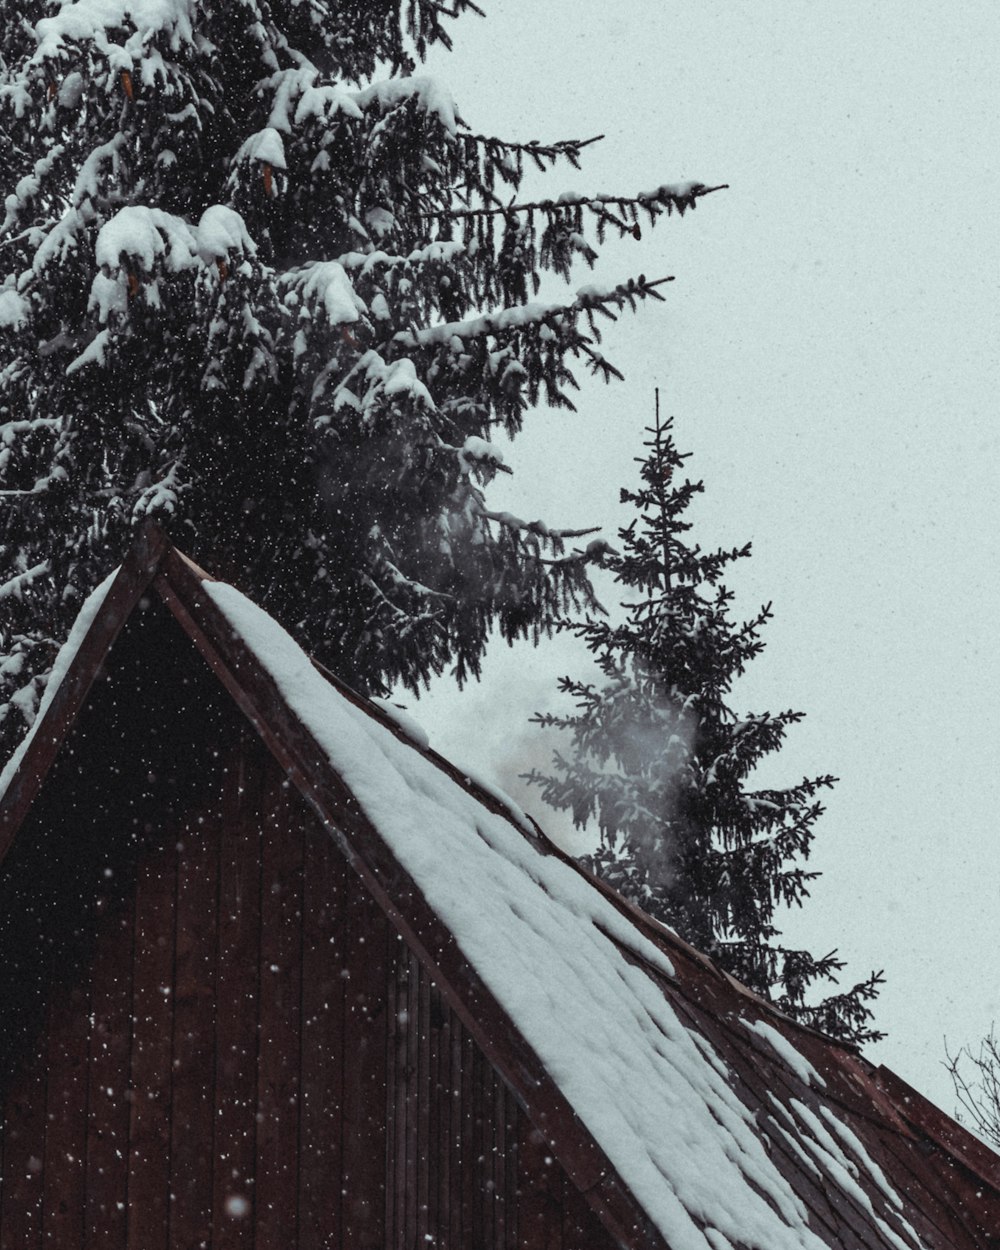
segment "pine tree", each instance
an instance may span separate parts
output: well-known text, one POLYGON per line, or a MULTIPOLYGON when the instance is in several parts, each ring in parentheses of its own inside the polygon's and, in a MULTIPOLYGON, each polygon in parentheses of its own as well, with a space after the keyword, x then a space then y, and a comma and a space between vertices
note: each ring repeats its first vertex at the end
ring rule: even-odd
POLYGON ((591 601, 585 558, 563 555, 566 533, 489 509, 484 489, 504 464, 490 435, 518 432, 527 410, 540 401, 570 409, 574 361, 609 379, 617 370, 599 352, 599 323, 662 293, 661 283, 641 276, 549 304, 535 300, 545 272, 568 279, 575 261, 592 264, 606 232, 640 235, 640 224, 690 209, 710 188, 689 182, 635 197, 517 201, 525 168, 578 163, 585 141, 513 143, 472 132, 441 85, 415 71, 429 46, 449 43, 447 21, 477 6, 431 0, 72 0, 0 1, 0 176, 6 194, 0 256, 0 757, 32 718, 54 651, 87 590, 119 560, 135 523, 152 515, 211 572, 238 582, 345 679, 369 693, 400 681, 414 688, 451 665, 460 680, 475 674, 491 627, 509 639, 544 632, 556 614, 591 601))
POLYGON ((538 716, 538 723, 570 732, 573 751, 555 756, 555 773, 527 775, 554 808, 570 811, 578 828, 595 819, 601 840, 588 865, 633 902, 674 929, 748 987, 795 1018, 836 1037, 859 1042, 876 1038, 867 1004, 876 994, 881 974, 816 1004, 809 1001, 812 984, 833 981, 843 965, 834 952, 821 958, 781 945, 774 915, 779 905, 801 905, 816 874, 803 869, 823 807, 818 796, 836 780, 822 775, 783 789, 753 787, 757 763, 780 748, 788 729, 803 717, 794 711, 737 716, 729 706, 733 684, 763 647, 760 631, 772 614, 769 604, 743 624, 731 618, 732 593, 720 581, 728 566, 750 555, 750 546, 706 552, 685 538, 692 526, 684 514, 704 483, 678 478, 688 457, 677 452, 670 419, 662 422, 658 414, 641 463, 641 487, 620 495, 638 514, 619 534, 622 552, 607 551, 604 563, 632 596, 623 622, 593 617, 564 624, 586 642, 604 677, 599 685, 563 677, 559 687, 575 700, 575 714, 538 716))

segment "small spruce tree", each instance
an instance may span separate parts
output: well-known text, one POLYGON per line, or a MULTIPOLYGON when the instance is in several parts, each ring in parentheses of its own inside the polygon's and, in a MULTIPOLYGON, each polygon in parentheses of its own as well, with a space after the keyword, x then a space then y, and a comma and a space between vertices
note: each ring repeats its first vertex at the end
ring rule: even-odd
POLYGON ((529 407, 541 401, 569 409, 574 360, 607 378, 616 372, 599 351, 599 322, 660 293, 660 282, 636 276, 553 303, 535 301, 544 272, 567 278, 575 261, 593 262, 605 232, 640 235, 640 224, 690 209, 709 188, 688 182, 636 197, 516 198, 525 168, 578 163, 584 141, 509 143, 469 129, 443 86, 416 71, 428 46, 449 43, 448 21, 477 7, 468 0, 308 0, 25 0, 0 4, 0 362, 0 759, 31 720, 53 656, 86 592, 120 559, 135 523, 152 515, 211 572, 239 583, 345 679, 368 693, 400 681, 414 688, 451 665, 460 679, 476 672, 491 627, 508 638, 532 635, 590 595, 584 559, 560 558, 565 533, 488 508, 485 489, 503 461, 490 436, 518 431, 529 407))
POLYGON ((722 968, 797 1020, 854 1043, 876 1038, 868 1005, 882 974, 816 1003, 808 1001, 811 985, 833 981, 843 965, 834 952, 821 958, 780 944, 774 916, 779 905, 801 905, 815 873, 804 870, 822 807, 819 796, 835 779, 822 775, 783 789, 753 788, 753 773, 759 761, 780 748, 788 728, 802 718, 798 711, 737 716, 728 704, 734 682, 763 647, 760 631, 772 613, 768 604, 751 620, 739 624, 729 615, 732 596, 720 580, 729 565, 750 555, 750 546, 707 552, 687 540, 686 510, 704 483, 678 478, 687 457, 678 452, 671 433, 672 419, 661 422, 658 412, 641 466, 641 486, 620 496, 639 513, 620 533, 621 554, 608 550, 604 560, 619 584, 634 595, 622 622, 593 618, 564 625, 584 639, 604 675, 600 685, 563 678, 559 687, 575 699, 576 714, 536 716, 541 725, 570 731, 573 751, 555 756, 555 772, 527 774, 553 808, 570 811, 578 828, 595 820, 601 841, 588 864, 614 887, 714 959, 722 968))

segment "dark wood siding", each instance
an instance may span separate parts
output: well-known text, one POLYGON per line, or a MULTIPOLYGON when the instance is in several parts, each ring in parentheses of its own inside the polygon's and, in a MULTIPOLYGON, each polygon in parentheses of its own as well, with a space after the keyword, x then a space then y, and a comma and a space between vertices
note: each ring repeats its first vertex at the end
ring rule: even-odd
POLYGON ((430 976, 415 957, 399 944, 390 990, 396 1004, 391 1034, 394 1059, 391 1149, 389 1158, 390 1190, 388 1197, 390 1244, 395 1247, 439 1246, 481 1246, 509 1250, 527 1243, 518 1237, 519 1169, 518 1133, 523 1116, 511 1093, 443 1001, 430 976))
POLYGON ((516 1247, 576 1250, 610 1245, 493 1068, 446 1005, 432 978, 390 926, 338 849, 171 624, 152 608, 121 634, 107 681, 99 683, 0 880, 0 942, 11 955, 0 977, 0 1026, 3 1030, 0 1249, 205 1250, 509 1250, 516 1247), (160 657, 155 674, 143 657, 160 657))

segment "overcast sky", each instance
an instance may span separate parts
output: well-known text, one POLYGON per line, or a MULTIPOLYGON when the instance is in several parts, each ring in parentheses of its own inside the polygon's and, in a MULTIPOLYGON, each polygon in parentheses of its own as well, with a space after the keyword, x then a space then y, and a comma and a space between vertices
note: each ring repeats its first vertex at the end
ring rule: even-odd
MULTIPOLYGON (((1000 856, 998 852, 998 486, 998 178, 995 52, 1000 43, 1000 8, 994 0, 947 3, 671 0, 483 0, 489 17, 457 23, 455 54, 435 56, 431 71, 447 82, 471 127, 514 139, 607 136, 589 152, 583 175, 558 170, 547 190, 637 191, 686 177, 731 184, 689 216, 606 250, 596 277, 676 274, 665 304, 647 308, 608 333, 604 350, 628 375, 624 385, 584 384, 577 416, 540 409, 505 455, 516 476, 493 494, 496 503, 553 523, 620 525, 617 486, 631 482, 657 384, 706 493, 693 511, 696 538, 707 546, 753 542, 754 556, 729 580, 744 615, 773 600, 767 648, 738 694, 736 711, 802 709, 808 716, 768 771, 768 781, 792 783, 805 774, 832 772, 841 779, 818 826, 814 865, 825 873, 806 908, 784 930, 818 954, 837 946, 858 978, 884 966, 888 980, 877 1014, 890 1039, 869 1053, 953 1111, 942 1045, 976 1042, 1000 1014, 1000 856)), ((514 791, 516 772, 546 753, 525 721, 533 710, 558 706, 554 677, 584 667, 565 647, 494 651, 483 686, 459 695, 443 684, 413 708, 437 747, 514 791)), ((537 798, 525 802, 547 828, 561 825, 537 798)))

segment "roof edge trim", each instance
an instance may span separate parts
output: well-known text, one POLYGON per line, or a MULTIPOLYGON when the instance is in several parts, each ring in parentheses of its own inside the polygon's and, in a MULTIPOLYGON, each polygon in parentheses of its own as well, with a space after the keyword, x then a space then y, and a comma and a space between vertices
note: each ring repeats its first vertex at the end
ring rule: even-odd
POLYGON ((140 599, 151 583, 170 544, 161 526, 147 518, 141 525, 126 555, 50 701, 32 726, 0 805, 0 865, 10 851, 24 820, 76 719, 112 645, 140 599))
POLYGON ((901 1117, 914 1128, 996 1192, 1000 1194, 1000 1156, 975 1136, 963 1125, 948 1115, 889 1068, 880 1065, 874 1072, 875 1083, 892 1101, 901 1117))

